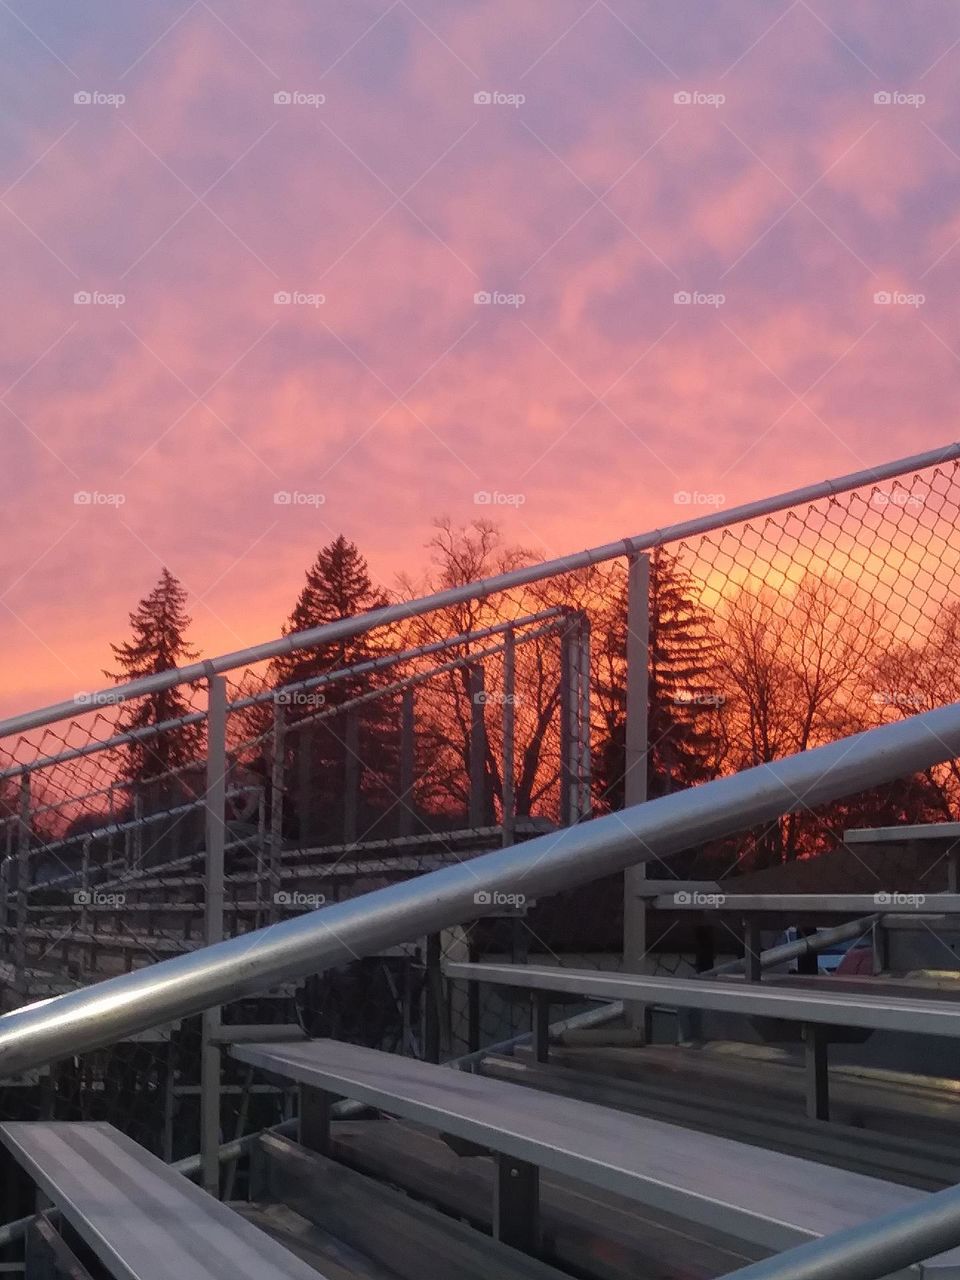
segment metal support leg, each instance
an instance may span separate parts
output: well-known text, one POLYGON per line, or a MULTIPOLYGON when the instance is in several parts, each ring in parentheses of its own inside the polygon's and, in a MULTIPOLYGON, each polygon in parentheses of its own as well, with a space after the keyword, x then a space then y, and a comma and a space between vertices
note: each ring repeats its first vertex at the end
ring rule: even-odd
POLYGON ((496 1177, 493 1222, 493 1237, 512 1247, 528 1253, 537 1253, 540 1242, 539 1204, 539 1170, 537 1166, 497 1153, 496 1158, 496 1177))
MULTIPOLYGON (((642 803, 647 799, 649 691, 649 556, 642 554, 630 559, 628 571, 628 605, 626 651, 626 698, 624 802, 627 807, 642 803)), ((646 864, 642 863, 624 872, 623 941, 623 970, 628 973, 641 974, 651 970, 647 957, 647 908, 645 900, 639 896, 646 878, 646 864)), ((624 1005, 627 1024, 642 1032, 647 1040, 650 1030, 648 1009, 634 1001, 624 1005)))
MULTIPOLYGON (((798 957, 797 964, 797 971, 799 975, 816 976, 819 974, 819 965, 817 952, 808 951, 798 957)), ((809 936, 809 932, 816 932, 812 930, 804 932, 804 936, 809 936)))
POLYGON ((299 1088, 299 1106, 298 1139, 301 1145, 325 1155, 330 1156, 332 1149, 331 1145, 330 1124, 334 1095, 325 1090, 302 1085, 299 1088))
POLYGON ((809 1118, 829 1121, 828 1049, 827 1028, 813 1024, 804 1024, 803 1030, 806 1079, 806 1113, 809 1118))
MULTIPOLYGON (((468 1053, 473 1054, 478 1053, 480 1049, 481 1028, 480 1023, 480 983, 471 981, 467 983, 468 1047, 468 1053)), ((475 950, 471 947, 467 955, 471 962, 475 962, 477 958, 475 950)))
POLYGON ((536 991, 531 994, 531 1012, 533 1047, 535 1060, 539 1063, 547 1063, 549 1059, 549 1025, 550 1007, 549 994, 543 991, 536 991))
MULTIPOLYGON (((205 806, 205 845, 206 857, 204 939, 207 946, 213 945, 223 939, 226 760, 226 680, 215 675, 208 679, 207 746, 207 764, 205 806)), ((219 1007, 204 1011, 202 1018, 201 1077, 201 1155, 202 1185, 210 1194, 218 1196, 220 1187, 220 1109, 221 1053, 218 1041, 221 1017, 219 1007)))
POLYGON ((761 981, 762 971, 760 957, 761 951, 759 923, 755 917, 745 917, 743 924, 744 952, 744 970, 747 982, 756 983, 761 981))
POLYGON ((424 1057, 427 1062, 439 1063, 441 1059, 440 1028, 441 1024, 442 982, 441 965, 441 942, 439 933, 427 936, 426 945, 426 970, 424 1020, 424 1057))

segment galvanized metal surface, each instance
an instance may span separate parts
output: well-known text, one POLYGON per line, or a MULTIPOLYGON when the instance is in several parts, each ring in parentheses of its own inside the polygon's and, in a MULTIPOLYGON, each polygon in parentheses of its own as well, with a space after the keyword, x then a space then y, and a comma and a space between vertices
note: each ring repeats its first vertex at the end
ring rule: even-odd
POLYGON ((721 779, 418 877, 107 981, 0 1017, 0 1078, 61 1057, 112 1043, 125 1035, 264 989, 280 981, 306 975, 477 917, 495 893, 524 893, 529 899, 569 889, 652 857, 664 858, 700 842, 729 835, 789 812, 801 804, 811 807, 920 770, 960 754, 960 704, 954 704, 721 779))
POLYGON ((785 989, 762 983, 735 984, 721 981, 647 976, 529 965, 451 963, 444 967, 449 978, 475 980, 526 989, 613 1000, 642 1000, 663 1005, 777 1018, 826 1025, 873 1028, 917 1034, 960 1037, 960 1001, 867 995, 845 991, 831 993, 827 982, 822 990, 785 989))
POLYGON ((654 898, 654 907, 664 910, 739 913, 752 912, 783 915, 863 915, 867 913, 901 914, 928 916, 960 914, 960 894, 945 893, 909 894, 890 891, 871 894, 741 894, 710 891, 682 891, 664 893, 654 898))
POLYGON ((117 1280, 298 1280, 319 1280, 317 1272, 220 1202, 208 1196, 120 1132, 101 1122, 16 1122, 0 1126, 0 1139, 117 1280))
POLYGON ((726 1275, 720 1280, 880 1280, 884 1277, 906 1274, 923 1277, 944 1277, 951 1274, 945 1253, 929 1262, 923 1260, 960 1244, 960 1186, 928 1195, 920 1204, 902 1209, 882 1219, 863 1223, 830 1237, 753 1264, 726 1275))
MULTIPOLYGON (((927 1193, 641 1117, 467 1073, 454 1073, 433 1065, 335 1041, 323 1040, 284 1045, 241 1045, 231 1051, 236 1059, 312 1087, 345 1095, 410 1120, 636 1200, 648 1206, 766 1247, 781 1249, 923 1201, 927 1193)), ((960 1254, 944 1259, 933 1274, 952 1280, 960 1275, 960 1254)))

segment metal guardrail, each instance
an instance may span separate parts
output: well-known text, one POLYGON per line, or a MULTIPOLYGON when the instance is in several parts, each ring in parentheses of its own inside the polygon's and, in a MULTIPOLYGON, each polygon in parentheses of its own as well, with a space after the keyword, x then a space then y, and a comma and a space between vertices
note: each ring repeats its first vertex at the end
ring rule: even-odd
POLYGON ((931 766, 960 754, 960 704, 953 704, 572 827, 289 920, 12 1013, 0 1019, 0 1076, 12 1075, 61 1057, 111 1044, 122 1037, 264 989, 283 980, 320 972, 331 966, 478 917, 494 894, 523 892, 531 897, 572 888, 654 857, 664 858, 703 841, 721 838, 806 805, 814 806, 931 766))
POLYGON ((725 1275, 721 1280, 875 1280, 904 1274, 907 1269, 960 1244, 960 1187, 953 1187, 930 1195, 919 1204, 800 1246, 725 1275))
POLYGON ((397 603, 256 645, 71 699, 0 721, 0 739, 123 701, 205 679, 297 651, 346 639, 438 610, 583 569, 626 556, 631 557, 655 547, 767 515, 960 458, 960 442, 727 509, 578 552, 444 590, 409 601, 397 603))

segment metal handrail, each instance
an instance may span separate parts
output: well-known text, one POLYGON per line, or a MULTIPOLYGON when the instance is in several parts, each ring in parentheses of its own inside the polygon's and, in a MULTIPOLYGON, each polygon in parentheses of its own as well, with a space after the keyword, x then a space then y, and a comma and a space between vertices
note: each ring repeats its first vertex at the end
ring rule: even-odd
POLYGON ((147 695, 322 644, 327 644, 460 604, 649 550, 655 547, 773 513, 960 458, 960 442, 762 499, 575 553, 520 568, 404 602, 399 602, 243 649, 74 698, 0 721, 0 739, 136 697, 147 695))
POLYGON ((880 1280, 884 1277, 901 1276, 905 1269, 960 1245, 960 1185, 931 1194, 916 1204, 794 1248, 725 1275, 721 1280, 828 1280, 880 1280))
POLYGON ((138 1032, 265 989, 476 918, 495 894, 524 894, 528 899, 572 888, 652 858, 665 858, 699 843, 724 838, 802 807, 814 807, 923 770, 960 755, 960 703, 956 703, 546 835, 258 930, 0 1017, 0 1076, 13 1075, 67 1055, 103 1047, 138 1032))

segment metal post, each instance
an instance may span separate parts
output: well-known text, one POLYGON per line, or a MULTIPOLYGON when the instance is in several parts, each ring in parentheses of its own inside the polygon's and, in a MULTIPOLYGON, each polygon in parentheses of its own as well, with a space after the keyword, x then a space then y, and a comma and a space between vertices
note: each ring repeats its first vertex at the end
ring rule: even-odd
POLYGON ((269 859, 268 865, 269 895, 268 917, 271 922, 276 920, 278 912, 277 894, 280 890, 280 872, 282 857, 284 801, 285 789, 285 736, 286 724, 284 704, 275 698, 273 706, 273 755, 271 763, 270 824, 269 859))
POLYGON ((485 727, 484 712, 485 704, 484 673, 482 665, 474 664, 469 669, 468 684, 470 699, 469 782, 469 796, 468 825, 474 828, 483 826, 485 818, 484 788, 485 770, 485 727))
MULTIPOLYGON (((626 654, 626 691, 624 801, 626 808, 647 801, 649 694, 649 611, 650 565, 648 554, 631 556, 628 565, 628 584, 626 654)), ((624 875, 623 926, 623 968, 625 972, 640 974, 650 972, 652 967, 647 959, 647 904, 641 896, 647 868, 642 862, 626 869, 624 875)), ((642 1032, 645 1039, 649 1039, 651 1030, 649 1011, 643 1006, 630 1001, 625 1007, 625 1017, 629 1026, 642 1032)))
POLYGON ((26 969, 26 935, 28 915, 28 899, 29 865, 31 830, 30 810, 31 806, 31 780, 29 771, 25 770, 20 779, 17 868, 16 929, 14 952, 14 984, 16 992, 25 999, 28 995, 26 969))
POLYGON ((561 737, 561 775, 560 826, 572 826, 577 820, 579 755, 577 727, 579 712, 577 635, 576 624, 571 621, 561 634, 560 717, 561 737))
MULTIPOLYGON (((205 945, 210 946, 222 940, 224 933, 224 865, 226 766, 226 680, 219 675, 208 678, 206 790, 205 795, 205 849, 206 855, 204 933, 205 945)), ((218 1196, 220 1188, 220 1094, 221 1052, 217 1038, 220 1027, 220 1007, 205 1010, 202 1017, 201 1077, 201 1145, 202 1185, 211 1195, 218 1196)))
POLYGON ((403 690, 401 701, 400 768, 400 791, 399 836, 413 835, 414 830, 415 734, 415 692, 412 686, 403 690))
POLYGON ((762 967, 759 923, 756 917, 749 916, 744 919, 743 926, 744 952, 744 970, 747 981, 753 983, 761 981, 762 967))
POLYGON ((549 1059, 549 1030, 550 996, 548 991, 535 991, 531 993, 532 1039, 535 1060, 539 1063, 546 1063, 549 1059))
POLYGON ((343 840, 345 844, 352 844, 357 840, 360 784, 359 729, 359 719, 356 709, 346 711, 344 731, 344 772, 343 785, 344 791, 343 840))
POLYGON ((431 933, 426 939, 424 998, 424 1059, 429 1062, 439 1063, 441 1059, 441 1045, 440 1041, 442 992, 441 951, 441 939, 439 934, 431 933))
POLYGON ((537 1166, 498 1152, 495 1156, 496 1172, 493 1223, 493 1235, 495 1239, 514 1248, 530 1253, 538 1251, 540 1239, 539 1206, 539 1170, 537 1166))
POLYGON ((591 727, 592 723, 591 705, 591 625, 589 616, 583 613, 580 620, 579 674, 580 682, 579 742, 580 752, 579 777, 580 797, 578 807, 580 819, 589 818, 592 806, 592 787, 591 783, 592 759, 591 727))
POLYGON ((135 782, 133 793, 133 815, 135 826, 131 834, 131 859, 127 861, 137 869, 141 869, 143 857, 143 826, 144 808, 143 797, 137 784, 135 782))
POLYGON ((806 1113, 809 1118, 825 1121, 829 1120, 828 1049, 828 1029, 820 1024, 804 1024, 803 1029, 805 1067, 806 1075, 806 1113))
POLYGON ((515 767, 516 720, 515 713, 516 689, 516 647, 514 630, 506 631, 504 639, 502 727, 502 766, 501 825, 502 845, 506 847, 514 842, 516 814, 515 767))
POLYGON ((81 868, 81 892, 79 896, 80 908, 79 928, 81 932, 85 931, 89 923, 90 887, 90 855, 91 837, 88 836, 82 843, 81 868))

